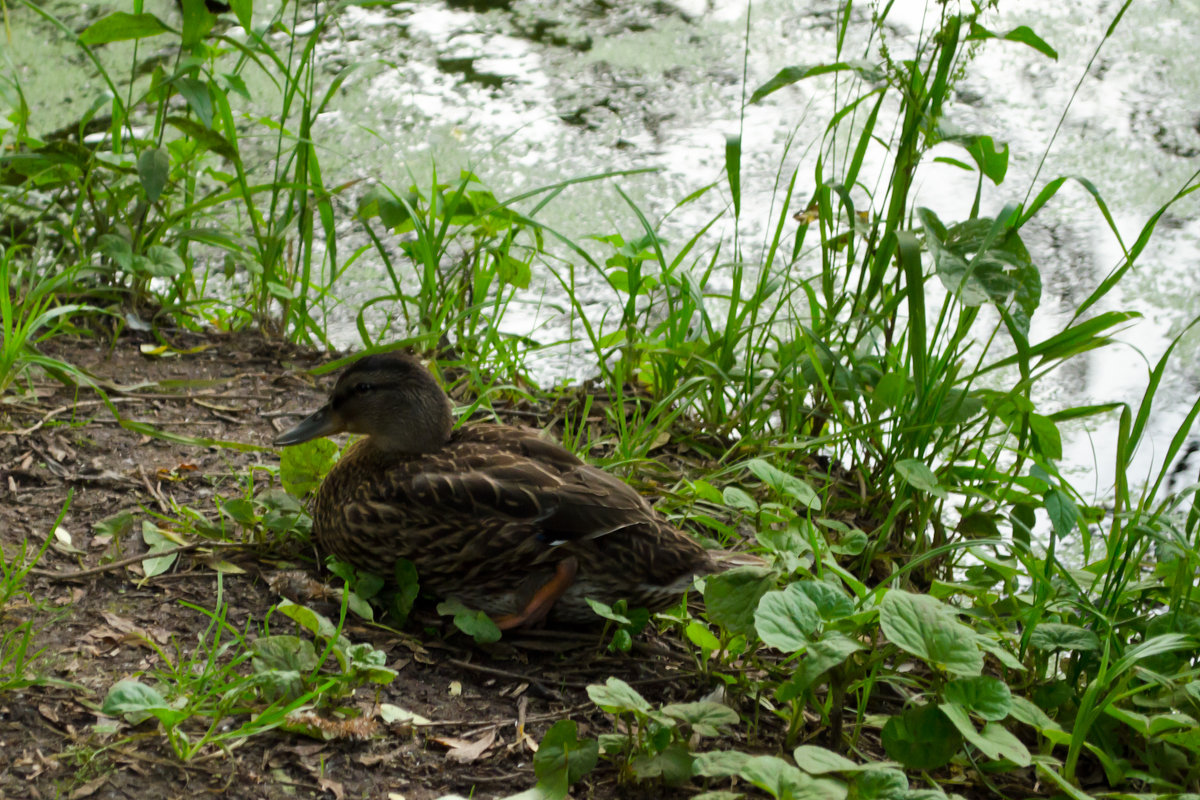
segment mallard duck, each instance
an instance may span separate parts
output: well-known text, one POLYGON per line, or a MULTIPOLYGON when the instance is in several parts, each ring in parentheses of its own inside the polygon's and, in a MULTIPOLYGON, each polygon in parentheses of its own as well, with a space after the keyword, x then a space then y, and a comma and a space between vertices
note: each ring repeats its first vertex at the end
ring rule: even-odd
POLYGON ((714 562, 702 546, 667 522, 641 495, 616 477, 587 464, 562 447, 523 427, 476 423, 453 428, 452 403, 430 371, 411 356, 393 352, 362 357, 339 376, 328 403, 274 441, 278 445, 291 445, 342 432, 365 435, 345 451, 318 489, 314 511, 314 532, 318 549, 380 576, 392 576, 396 559, 407 558, 415 565, 422 586, 442 598, 455 598, 492 616, 501 630, 530 625, 544 619, 573 624, 597 619, 585 597, 611 604, 623 597, 632 605, 660 609, 679 599, 696 576, 714 571, 714 562))

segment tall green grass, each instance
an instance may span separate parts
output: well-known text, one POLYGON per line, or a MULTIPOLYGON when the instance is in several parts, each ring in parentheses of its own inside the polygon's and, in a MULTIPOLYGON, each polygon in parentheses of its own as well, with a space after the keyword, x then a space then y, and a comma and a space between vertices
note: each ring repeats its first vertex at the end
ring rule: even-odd
POLYGON ((237 27, 216 19, 200 0, 184 0, 179 30, 133 3, 132 11, 106 15, 77 34, 36 3, 25 7, 72 38, 108 88, 72 130, 49 140, 38 139, 25 125, 15 131, 14 154, 0 158, 0 169, 24 178, 23 187, 54 198, 32 221, 24 217, 37 209, 34 199, 8 195, 22 221, 22 241, 47 241, 39 221, 63 242, 63 262, 79 264, 87 273, 87 283, 134 307, 195 327, 241 328, 253 324, 268 334, 327 344, 324 314, 333 300, 325 291, 342 269, 334 230, 333 199, 346 187, 326 187, 310 128, 347 76, 343 72, 326 81, 319 76, 313 50, 340 7, 333 4, 280 3, 271 18, 252 24, 252 3, 236 3, 237 27), (135 43, 126 74, 116 74, 98 55, 98 49, 129 40, 135 43), (172 58, 142 57, 143 49, 170 45, 172 58), (100 144, 86 144, 83 133, 98 127, 104 134, 100 144), (249 85, 265 85, 264 96, 252 97, 249 85), (308 34, 290 35, 300 24, 311 24, 308 34), (290 33, 279 40, 270 35, 277 30, 290 33))
MULTIPOLYGON (((1197 521, 1194 487, 1171 499, 1161 495, 1169 464, 1184 447, 1200 407, 1193 404, 1165 451, 1166 462, 1144 485, 1129 479, 1176 345, 1152 367, 1142 402, 1048 407, 1039 390, 1067 361, 1108 346, 1136 314, 1099 310, 1135 267, 1164 212, 1200 187, 1194 174, 1127 244, 1096 187, 1082 182, 1121 248, 1121 258, 1062 327, 1035 341, 1030 323, 1042 304, 1041 268, 1021 236, 1069 179, 1009 187, 1008 148, 985 131, 948 133, 943 116, 976 47, 1025 46, 1054 58, 1053 48, 1027 28, 989 31, 981 9, 940 3, 908 54, 880 45, 891 6, 879 7, 864 49, 848 53, 850 2, 838 14, 834 62, 788 66, 746 95, 753 104, 798 81, 820 81, 838 106, 812 143, 790 142, 781 165, 803 150, 807 167, 781 171, 761 252, 750 249, 739 136, 727 140, 725 179, 682 200, 721 196, 729 208, 677 242, 621 187, 632 173, 592 174, 510 197, 497 196, 475 171, 368 191, 355 212, 369 243, 346 255, 335 245, 336 196, 347 187, 324 175, 311 126, 345 75, 322 82, 314 48, 340 7, 282 3, 266 25, 253 25, 250 2, 235 3, 237 29, 222 29, 197 0, 186 0, 179 31, 141 10, 101 18, 77 37, 108 86, 106 139, 41 141, 17 125, 0 169, 21 179, 6 196, 19 219, 3 255, 4 382, 40 361, 32 344, 89 304, 129 310, 196 329, 256 326, 267 335, 327 345, 327 318, 346 270, 361 260, 377 259, 388 281, 356 314, 364 348, 410 344, 463 367, 480 407, 516 396, 550 399, 524 376, 525 359, 547 344, 569 346, 598 376, 566 413, 567 438, 581 452, 595 443, 591 419, 600 410, 610 466, 648 465, 668 439, 692 446, 704 466, 671 490, 670 508, 734 545, 745 531, 771 567, 741 568, 707 579, 702 617, 681 609, 659 621, 680 630, 704 678, 720 682, 750 733, 777 732, 792 758, 693 752, 698 732, 733 724, 726 708, 653 709, 633 688, 609 682, 591 694, 601 708, 625 720, 628 736, 601 745, 631 779, 670 772, 722 779, 736 774, 780 798, 824 775, 801 739, 814 712, 826 745, 842 754, 883 749, 912 773, 952 764, 980 775, 1028 767, 1075 797, 1085 759, 1123 791, 1197 791, 1196 757, 1197 521), (1103 506, 1085 498, 1061 471, 1065 427, 1080 420, 1116 421, 1115 486, 1103 506), (611 185, 628 206, 628 228, 576 240, 542 222, 540 212, 561 194, 598 181, 611 185), (958 165, 975 173, 975 198, 952 220, 916 205, 913 186, 938 144, 959 147, 958 165), (574 341, 542 344, 505 330, 506 315, 540 283, 556 283, 574 341), (174 58, 118 76, 103 68, 93 49, 127 40, 173 44, 174 58), (277 107, 271 124, 251 112, 265 75, 277 107), (578 289, 601 282, 614 302, 597 315, 578 289), (1008 203, 984 216, 984 184, 1008 203), (38 270, 49 247, 68 268, 38 270), (733 240, 716 238, 717 223, 733 219, 733 240), (33 188, 54 200, 37 209, 33 188), (64 290, 88 292, 65 305, 64 290)), ((846 770, 838 785, 866 792, 846 770)))

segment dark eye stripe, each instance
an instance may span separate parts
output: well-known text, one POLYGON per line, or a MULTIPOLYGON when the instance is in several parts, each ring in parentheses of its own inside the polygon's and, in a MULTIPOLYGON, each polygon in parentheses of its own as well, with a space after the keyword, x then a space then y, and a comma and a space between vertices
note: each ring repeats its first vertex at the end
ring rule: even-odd
POLYGON ((384 381, 376 381, 360 380, 353 383, 340 386, 334 394, 332 404, 334 408, 338 408, 353 397, 360 396, 370 393, 376 393, 395 388, 395 383, 384 381))

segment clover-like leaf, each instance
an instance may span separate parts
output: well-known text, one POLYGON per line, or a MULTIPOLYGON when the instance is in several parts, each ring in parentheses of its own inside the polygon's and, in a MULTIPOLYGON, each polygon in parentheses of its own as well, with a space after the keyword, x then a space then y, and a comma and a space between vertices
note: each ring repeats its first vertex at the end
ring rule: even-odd
POLYGON ((885 750, 890 757, 911 769, 935 769, 947 763, 958 752, 962 742, 961 734, 938 706, 930 704, 906 709, 902 714, 891 717, 884 726, 881 737, 885 750))
POLYGON ((730 633, 749 636, 755 634, 754 615, 760 599, 774 585, 775 573, 767 568, 754 566, 742 566, 708 577, 705 582, 704 599, 709 618, 730 633))
POLYGON ((651 706, 640 693, 623 680, 615 677, 609 677, 604 685, 593 684, 587 687, 587 691, 590 698, 594 703, 607 712, 614 714, 628 712, 646 714, 650 712, 651 706))
POLYGON ((957 704, 989 721, 998 721, 1006 718, 1012 706, 1012 696, 1008 686, 1004 682, 989 676, 973 676, 950 681, 946 684, 943 695, 946 700, 957 704))
POLYGON ((956 675, 977 675, 982 672, 983 661, 974 630, 956 620, 954 611, 948 606, 929 596, 912 594, 893 588, 885 596, 880 605, 880 626, 887 639, 902 649, 922 659, 932 666, 946 670, 956 675))
POLYGON ((759 638, 766 644, 787 653, 803 650, 809 641, 809 637, 818 627, 820 620, 819 611, 811 599, 795 584, 791 584, 781 591, 769 591, 762 595, 754 615, 755 625, 759 638))
POLYGON ((451 599, 438 604, 437 611, 440 615, 453 615, 453 623, 461 631, 471 636, 477 643, 484 644, 496 642, 501 638, 501 631, 493 620, 483 611, 472 609, 455 599, 451 599))

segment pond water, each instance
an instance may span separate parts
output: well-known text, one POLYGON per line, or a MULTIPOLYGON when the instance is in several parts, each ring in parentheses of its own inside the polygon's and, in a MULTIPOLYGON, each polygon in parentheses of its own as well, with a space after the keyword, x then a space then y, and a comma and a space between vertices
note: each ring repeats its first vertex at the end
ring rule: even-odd
MULTIPOLYGON (((636 218, 614 188, 615 183, 656 222, 693 191, 722 177, 726 134, 742 133, 743 241, 750 254, 780 210, 771 204, 778 176, 800 166, 799 197, 809 196, 815 147, 835 105, 822 80, 795 84, 738 114, 744 96, 784 66, 832 61, 838 2, 689 0, 645 2, 456 2, 349 7, 319 51, 324 70, 357 65, 316 130, 327 186, 362 177, 401 190, 426 181, 431 162, 445 178, 469 167, 502 197, 561 180, 618 169, 654 168, 655 173, 572 187, 538 217, 571 236, 621 231, 630 239, 641 232, 636 218)), ((1002 4, 987 26, 998 31, 1027 24, 1059 52, 1054 61, 1017 42, 988 42, 969 65, 947 119, 966 131, 990 135, 1012 147, 1008 178, 1000 187, 984 185, 983 214, 993 214, 1008 202, 1021 202, 1059 174, 1086 177, 1099 189, 1128 247, 1148 218, 1186 183, 1200 161, 1200 0, 1154 0, 1132 6, 1096 56, 1096 49, 1121 6, 1101 0, 1056 5, 1019 0, 1002 4)), ((1193 195, 1166 212, 1137 268, 1099 310, 1134 309, 1145 316, 1118 337, 1124 344, 1079 358, 1041 389, 1046 410, 1089 402, 1139 402, 1149 367, 1200 309, 1200 197, 1193 195)), ((1070 182, 1023 233, 1042 275, 1045 291, 1032 338, 1055 332, 1119 260, 1121 251, 1089 193, 1070 182)), ((1200 339, 1191 334, 1176 351, 1138 470, 1150 469, 1200 390, 1200 339)), ((974 175, 927 160, 917 178, 917 200, 951 222, 967 214, 975 188, 974 175)), ((66 103, 61 82, 20 59, 36 57, 36 47, 18 38, 9 56, 27 75, 26 95, 65 120, 97 90, 94 76, 74 81, 66 103)), ((569 335, 552 280, 526 291, 505 321, 506 329, 551 342, 569 335)), ((337 344, 358 344, 353 321, 359 302, 386 286, 382 267, 368 255, 355 266, 332 321, 337 344)), ((1072 430, 1067 460, 1078 475, 1093 474, 1098 494, 1111 484, 1112 427, 1072 430)), ((937 5, 905 0, 892 5, 885 28, 889 49, 902 54, 929 27, 937 5)), ((723 188, 672 214, 662 230, 679 244, 729 203, 723 188)), ((570 347, 540 353, 535 366, 542 381, 573 374, 570 347)), ((861 57, 875 6, 853 6, 849 55, 861 57)), ((613 298, 599 278, 579 289, 597 319, 613 298)), ((706 251, 735 233, 731 215, 716 225, 706 251)), ((92 18, 123 3, 73 7, 92 18)), ((352 244, 360 234, 347 215, 339 228, 352 244)))

